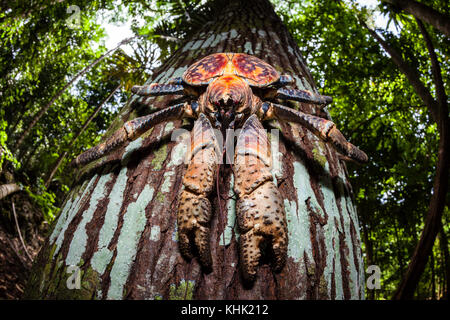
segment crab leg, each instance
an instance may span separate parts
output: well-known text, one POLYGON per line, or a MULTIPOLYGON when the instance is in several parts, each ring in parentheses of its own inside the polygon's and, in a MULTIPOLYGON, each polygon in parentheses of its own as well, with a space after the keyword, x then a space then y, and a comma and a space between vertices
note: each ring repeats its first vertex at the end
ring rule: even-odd
POLYGON ((281 270, 285 263, 288 243, 287 234, 287 227, 282 197, 273 180, 271 165, 270 144, 265 130, 256 115, 251 115, 243 126, 237 141, 235 156, 235 163, 233 167, 235 178, 235 191, 239 198, 236 205, 236 211, 239 227, 241 232, 240 239, 240 262, 244 279, 250 281, 254 280, 261 253, 261 245, 268 240, 273 251, 274 260, 273 265, 275 271, 281 270))
POLYGON ((76 166, 83 165, 99 158, 119 147, 127 141, 132 140, 136 138, 152 127, 162 122, 173 120, 180 119, 186 116, 186 110, 190 107, 185 103, 166 108, 152 114, 145 116, 136 118, 127 122, 110 137, 105 141, 79 155, 78 157, 73 160, 72 164, 76 166))
POLYGON ((310 91, 294 89, 290 88, 283 88, 278 88, 275 98, 278 98, 288 100, 292 100, 302 102, 315 104, 324 105, 328 104, 332 102, 332 97, 320 95, 314 93, 310 91))
POLYGON ((367 155, 357 147, 350 143, 346 139, 333 122, 323 118, 304 113, 300 111, 277 104, 270 103, 266 113, 267 119, 271 118, 277 118, 286 121, 299 123, 304 126, 322 139, 322 140, 331 142, 334 147, 341 153, 357 162, 364 163, 368 161, 367 155))
POLYGON ((149 96, 170 95, 180 95, 184 94, 184 89, 183 85, 177 84, 165 84, 153 83, 149 85, 137 86, 133 86, 131 89, 132 92, 142 96, 149 96))
POLYGON ((274 86, 277 88, 292 84, 294 83, 294 80, 290 75, 286 74, 282 74, 284 75, 280 75, 280 77, 278 81, 272 84, 274 86))
POLYGON ((208 198, 214 187, 214 180, 220 159, 219 155, 220 151, 219 145, 210 122, 204 114, 200 114, 198 119, 195 122, 191 137, 191 147, 189 157, 189 164, 183 180, 184 189, 181 194, 177 217, 178 233, 180 253, 188 258, 192 258, 191 244, 197 248, 201 265, 206 268, 210 268, 212 263, 210 248, 210 229, 209 225, 212 213, 211 203, 208 198))

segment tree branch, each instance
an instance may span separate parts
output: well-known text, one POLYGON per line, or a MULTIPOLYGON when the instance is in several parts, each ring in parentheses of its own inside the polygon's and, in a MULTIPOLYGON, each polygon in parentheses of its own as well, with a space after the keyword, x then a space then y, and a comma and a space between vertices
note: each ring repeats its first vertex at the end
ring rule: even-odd
POLYGON ((445 92, 445 88, 441 72, 441 68, 435 52, 434 46, 428 32, 420 19, 416 18, 416 21, 422 34, 428 50, 431 63, 431 68, 433 76, 436 89, 436 98, 438 103, 442 108, 442 105, 447 103, 447 97, 445 92))
POLYGON ((440 228, 442 221, 442 214, 445 206, 448 187, 448 182, 450 154, 449 146, 450 144, 450 134, 447 98, 445 93, 445 89, 441 74, 441 69, 430 37, 425 27, 421 21, 416 18, 420 30, 423 36, 430 56, 432 72, 436 89, 436 95, 437 99, 436 108, 436 121, 440 135, 437 167, 433 187, 433 192, 420 240, 416 247, 412 257, 406 274, 393 297, 393 299, 412 299, 421 275, 425 268, 428 258, 432 252, 432 248, 440 228))
POLYGON ((14 201, 11 201, 12 205, 12 208, 15 221, 16 226, 21 243, 25 251, 27 256, 30 260, 31 261, 33 261, 33 259, 29 253, 23 239, 18 222, 17 216, 15 208, 14 201))
POLYGON ((6 184, 0 185, 0 200, 5 197, 22 189, 21 188, 18 184, 12 183, 10 184, 6 184))
POLYGON ((433 193, 430 202, 430 204, 419 242, 416 247, 413 254, 407 271, 396 292, 392 298, 396 300, 405 299, 412 299, 418 283, 423 272, 435 241, 441 221, 446 199, 448 187, 448 182, 450 155, 450 133, 448 123, 448 115, 441 118, 441 125, 437 167, 433 185, 433 193))
POLYGON ((390 109, 385 112, 378 114, 372 116, 365 120, 366 121, 359 122, 357 126, 350 131, 350 135, 351 137, 354 133, 359 131, 362 126, 364 130, 365 130, 368 124, 369 124, 376 119, 382 116, 393 113, 394 112, 400 111, 412 108, 418 109, 423 108, 425 108, 425 106, 410 106, 404 107, 406 106, 401 106, 396 108, 390 109))
MULTIPOLYGON (((441 104, 433 98, 430 92, 421 81, 417 70, 411 67, 402 59, 401 55, 374 31, 367 26, 365 22, 360 19, 360 21, 369 32, 389 54, 393 61, 406 76, 416 92, 421 98, 430 111, 434 121, 437 123, 440 136, 438 154, 438 158, 436 168, 436 174, 434 178, 432 194, 429 207, 424 224, 420 239, 411 258, 407 271, 392 299, 412 299, 431 252, 438 232, 447 195, 450 154, 450 137, 448 107, 447 102, 441 104)), ((440 69, 437 61, 430 56, 432 60, 432 65, 436 63, 433 67, 433 75, 438 77, 434 79, 440 80, 437 74, 440 69)), ((430 55, 435 55, 431 41, 427 45, 430 55)))
POLYGON ((96 65, 103 60, 113 52, 117 50, 119 47, 132 41, 137 37, 133 37, 122 40, 116 47, 111 49, 101 56, 95 60, 81 71, 77 75, 64 85, 64 87, 58 91, 58 92, 38 113, 33 119, 19 138, 15 145, 17 150, 24 140, 30 133, 36 124, 47 111, 54 103, 57 99, 61 97, 66 90, 78 79, 86 73, 92 68, 96 65))
POLYGON ((413 0, 382 0, 385 2, 393 5, 412 15, 417 18, 430 24, 450 38, 450 17, 447 16, 441 13, 426 5, 413 0))
MULTIPOLYGON (((118 89, 119 90, 122 85, 123 84, 119 84, 97 107, 87 120, 85 122, 82 127, 71 141, 67 147, 67 149, 70 149, 75 142, 86 129, 102 108, 110 99, 115 93, 118 89)), ((58 169, 69 152, 66 150, 58 159, 50 174, 47 179, 45 183, 45 187, 48 188, 52 180, 58 169)))
POLYGON ((406 76, 413 87, 415 91, 423 101, 428 108, 435 122, 438 123, 438 108, 436 100, 432 96, 430 92, 424 85, 420 79, 418 72, 414 68, 410 67, 397 51, 378 35, 375 31, 368 27, 364 21, 360 20, 363 25, 368 31, 384 49, 391 57, 393 61, 402 72, 406 76))

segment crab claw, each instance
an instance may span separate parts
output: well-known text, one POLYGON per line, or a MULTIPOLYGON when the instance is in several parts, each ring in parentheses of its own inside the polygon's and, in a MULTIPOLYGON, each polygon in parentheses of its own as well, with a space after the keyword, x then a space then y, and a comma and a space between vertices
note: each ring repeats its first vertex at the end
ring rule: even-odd
POLYGON ((264 243, 268 244, 273 255, 272 264, 274 271, 280 271, 285 263, 287 248, 287 227, 284 214, 284 209, 282 199, 278 190, 271 180, 258 187, 258 188, 249 195, 243 197, 237 202, 238 220, 239 228, 244 232, 240 237, 240 242, 242 270, 244 278, 250 281, 254 280, 261 253, 261 248, 264 243))
POLYGON ((194 194, 188 191, 184 190, 181 195, 180 204, 177 217, 179 242, 180 251, 186 258, 191 259, 193 255, 191 250, 192 246, 191 240, 197 249, 201 265, 206 268, 210 268, 212 263, 209 241, 210 232, 208 224, 211 216, 211 205, 208 199, 194 194))
POLYGON ((250 282, 254 281, 256 277, 256 273, 259 262, 261 255, 261 251, 260 246, 264 239, 263 235, 255 235, 254 230, 249 230, 248 232, 240 236, 239 241, 240 251, 240 255, 241 271, 244 279, 250 282))

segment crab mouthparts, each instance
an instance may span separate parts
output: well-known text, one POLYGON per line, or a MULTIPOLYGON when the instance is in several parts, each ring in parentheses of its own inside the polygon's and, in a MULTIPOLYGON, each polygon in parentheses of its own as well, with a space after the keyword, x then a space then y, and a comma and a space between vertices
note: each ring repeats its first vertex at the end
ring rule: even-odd
POLYGON ((212 96, 211 102, 215 105, 220 108, 229 109, 237 106, 241 103, 242 99, 241 95, 237 94, 233 92, 220 92, 219 94, 213 95, 212 96))
POLYGON ((227 95, 222 96, 219 101, 219 104, 224 107, 229 107, 235 105, 236 105, 240 102, 236 100, 229 94, 225 94, 227 95))
POLYGON ((234 128, 234 123, 235 113, 233 109, 227 110, 221 109, 220 112, 220 117, 223 129, 224 128, 234 128))

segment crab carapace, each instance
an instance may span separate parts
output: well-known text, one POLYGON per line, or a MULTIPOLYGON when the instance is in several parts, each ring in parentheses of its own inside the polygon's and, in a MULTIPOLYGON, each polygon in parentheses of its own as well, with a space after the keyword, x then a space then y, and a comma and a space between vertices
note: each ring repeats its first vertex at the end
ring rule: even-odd
POLYGON ((309 91, 287 88, 294 81, 290 75, 280 75, 271 65, 256 57, 240 53, 216 53, 203 58, 189 67, 180 78, 174 78, 166 84, 154 83, 142 86, 134 86, 131 91, 141 96, 184 95, 185 102, 170 106, 154 113, 128 121, 104 142, 86 151, 74 160, 74 165, 81 165, 99 158, 128 141, 135 139, 158 123, 185 118, 195 119, 191 137, 189 160, 183 180, 184 188, 179 196, 177 219, 180 252, 187 258, 192 258, 192 245, 196 248, 200 262, 207 269, 213 264, 210 249, 210 221, 213 210, 209 198, 215 187, 214 180, 223 156, 215 131, 227 129, 240 129, 235 148, 233 168, 235 192, 237 196, 236 213, 240 231, 239 244, 240 265, 244 279, 254 281, 263 247, 270 248, 274 271, 281 270, 285 264, 288 244, 287 225, 282 197, 273 179, 269 139, 261 122, 274 119, 301 124, 348 158, 362 163, 367 161, 367 155, 346 140, 334 123, 326 119, 306 113, 275 103, 275 99, 290 100, 323 106, 332 102, 331 97, 320 95, 309 91))

